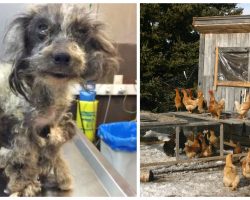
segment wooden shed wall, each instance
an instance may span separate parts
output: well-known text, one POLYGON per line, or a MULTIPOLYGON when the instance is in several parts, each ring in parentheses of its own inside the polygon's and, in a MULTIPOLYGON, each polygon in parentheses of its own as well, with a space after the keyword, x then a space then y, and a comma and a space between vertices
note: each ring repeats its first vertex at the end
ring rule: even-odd
MULTIPOLYGON (((199 62, 199 78, 198 76, 199 81, 198 86, 204 92, 205 99, 209 100, 208 90, 213 89, 214 77, 215 53, 215 47, 250 47, 250 33, 237 33, 215 34, 214 33, 204 34, 200 33, 200 38, 199 62)), ((225 98, 225 111, 233 111, 234 107, 234 101, 240 101, 240 91, 246 88, 232 87, 226 87, 218 86, 214 96, 218 99, 225 98)))

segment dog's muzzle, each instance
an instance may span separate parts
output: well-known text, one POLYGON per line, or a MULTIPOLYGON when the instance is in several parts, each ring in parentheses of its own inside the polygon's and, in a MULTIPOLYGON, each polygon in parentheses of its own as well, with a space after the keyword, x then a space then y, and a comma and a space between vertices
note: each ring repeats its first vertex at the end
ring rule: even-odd
POLYGON ((56 66, 69 66, 71 59, 71 57, 69 53, 65 52, 61 52, 54 54, 52 57, 53 61, 56 66))
POLYGON ((39 57, 34 57, 34 65, 39 66, 39 71, 41 74, 48 75, 52 76, 52 77, 61 79, 62 78, 66 78, 70 79, 73 78, 77 78, 81 72, 85 70, 85 53, 75 42, 71 42, 67 40, 57 40, 50 45, 44 48, 41 52, 39 57))

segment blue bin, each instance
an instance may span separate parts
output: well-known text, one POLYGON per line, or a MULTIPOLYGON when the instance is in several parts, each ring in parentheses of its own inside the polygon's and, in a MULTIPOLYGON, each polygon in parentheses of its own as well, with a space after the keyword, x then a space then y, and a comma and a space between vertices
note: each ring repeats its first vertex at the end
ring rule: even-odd
POLYGON ((136 141, 136 122, 132 121, 126 121, 122 122, 119 122, 103 124, 99 126, 98 132, 98 136, 112 149, 116 151, 118 151, 135 152, 137 148, 136 141))

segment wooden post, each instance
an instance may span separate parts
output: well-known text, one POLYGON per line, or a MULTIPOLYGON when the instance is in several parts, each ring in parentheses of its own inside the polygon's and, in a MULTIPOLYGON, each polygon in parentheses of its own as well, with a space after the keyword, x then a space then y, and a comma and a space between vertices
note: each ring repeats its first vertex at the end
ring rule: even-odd
POLYGON ((221 122, 220 127, 220 156, 223 157, 224 143, 224 132, 223 125, 221 122))
POLYGON ((250 52, 248 48, 248 80, 246 81, 250 82, 250 52))
POLYGON ((217 90, 218 78, 218 65, 219 57, 218 53, 219 55, 218 47, 216 47, 215 52, 215 61, 214 76, 214 90, 217 90))
POLYGON ((179 156, 180 158, 179 153, 179 138, 180 128, 178 125, 176 128, 176 161, 179 161, 179 156))

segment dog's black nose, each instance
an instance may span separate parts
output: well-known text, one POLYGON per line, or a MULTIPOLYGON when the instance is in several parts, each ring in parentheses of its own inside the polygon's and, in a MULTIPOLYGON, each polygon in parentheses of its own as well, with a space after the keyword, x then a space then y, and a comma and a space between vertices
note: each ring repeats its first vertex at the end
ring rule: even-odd
POLYGON ((70 59, 71 59, 69 54, 67 53, 57 53, 53 55, 53 60, 56 65, 68 65, 70 63, 70 59))

